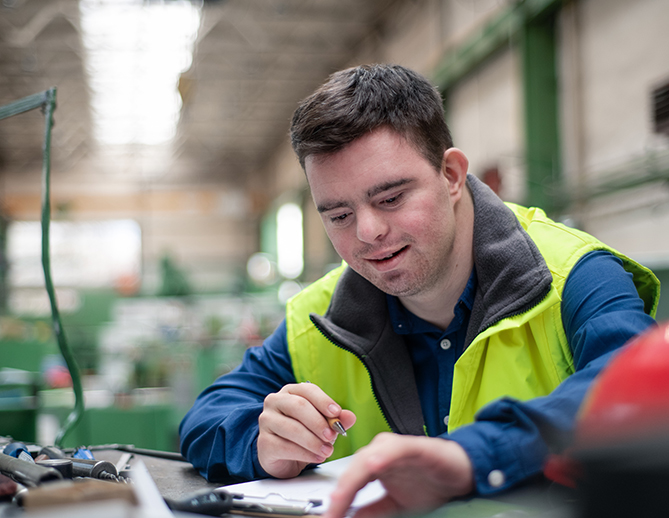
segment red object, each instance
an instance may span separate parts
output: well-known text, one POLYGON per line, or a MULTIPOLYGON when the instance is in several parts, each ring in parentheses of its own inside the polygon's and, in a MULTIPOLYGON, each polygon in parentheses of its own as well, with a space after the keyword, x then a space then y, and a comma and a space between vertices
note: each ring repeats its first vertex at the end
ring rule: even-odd
POLYGON ((582 477, 582 471, 580 463, 568 456, 568 454, 556 455, 554 454, 549 456, 543 470, 545 477, 564 486, 574 489, 577 487, 576 481, 582 477))
POLYGON ((576 427, 575 446, 580 447, 646 437, 656 435, 669 429, 669 323, 665 323, 641 334, 628 343, 614 358, 595 381, 581 409, 576 427))
POLYGON ((16 494, 18 487, 16 483, 12 480, 4 475, 0 474, 0 501, 10 500, 16 494))
POLYGON ((53 365, 47 369, 44 375, 47 384, 49 388, 67 388, 72 386, 72 381, 70 373, 66 367, 62 365, 53 365))
POLYGON ((669 322, 652 328, 630 340, 602 371, 595 380, 580 410, 576 425, 573 445, 561 455, 550 455, 544 467, 544 473, 547 478, 574 489, 583 472, 581 464, 575 459, 580 451, 611 445, 624 445, 632 441, 650 439, 660 436, 669 436, 669 322))

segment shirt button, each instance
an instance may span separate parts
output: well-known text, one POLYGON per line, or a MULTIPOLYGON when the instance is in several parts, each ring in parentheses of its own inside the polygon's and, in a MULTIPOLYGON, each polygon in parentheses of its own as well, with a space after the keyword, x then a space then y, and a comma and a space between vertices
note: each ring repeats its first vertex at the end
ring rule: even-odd
POLYGON ((497 488, 501 487, 505 482, 505 477, 504 473, 500 470, 492 470, 488 475, 488 482, 492 487, 497 488))
POLYGON ((444 350, 448 350, 451 346, 451 341, 447 339, 443 339, 440 343, 440 347, 444 350))
POLYGON ((446 415, 443 419, 444 424, 447 426, 448 426, 449 419, 449 415, 446 415))

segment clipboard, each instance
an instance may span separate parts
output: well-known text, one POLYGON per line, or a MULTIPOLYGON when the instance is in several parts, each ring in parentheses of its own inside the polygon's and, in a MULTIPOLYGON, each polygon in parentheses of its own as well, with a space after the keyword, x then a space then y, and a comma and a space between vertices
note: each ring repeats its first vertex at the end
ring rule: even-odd
MULTIPOLYGON (((233 496, 231 513, 250 516, 287 518, 288 517, 320 517, 329 507, 329 496, 336 486, 339 476, 347 469, 352 457, 344 458, 324 463, 313 469, 307 470, 297 477, 290 479, 265 479, 219 487, 213 491, 224 491, 233 496)), ((352 511, 382 498, 387 493, 379 481, 374 481, 358 492, 350 510, 352 511)))
MULTIPOLYGON (((312 512, 323 505, 323 501, 318 499, 298 500, 300 499, 287 498, 278 493, 272 493, 262 496, 250 496, 237 493, 231 493, 232 499, 232 506, 229 513, 238 515, 249 516, 274 517, 320 517, 312 512)), ((221 491, 225 488, 220 488, 214 491, 221 491)))

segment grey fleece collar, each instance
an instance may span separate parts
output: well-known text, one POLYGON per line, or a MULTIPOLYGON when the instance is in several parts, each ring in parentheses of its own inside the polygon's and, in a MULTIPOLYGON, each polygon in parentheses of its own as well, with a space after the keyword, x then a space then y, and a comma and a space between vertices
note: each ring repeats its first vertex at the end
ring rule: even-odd
POLYGON ((536 305, 548 294, 553 279, 543 257, 534 242, 521 226, 514 214, 493 192, 489 187, 472 175, 468 175, 467 184, 471 192, 474 205, 474 262, 477 272, 478 284, 466 339, 467 346, 483 330, 502 319, 525 311, 536 305))
MULTIPOLYGON (((338 281, 329 308, 324 316, 311 313, 311 320, 329 340, 359 357, 369 370, 375 395, 392 429, 398 433, 424 435, 423 418, 409 351, 403 337, 394 332, 388 314, 385 294, 348 267, 338 281)), ((501 319, 524 311, 539 303, 549 291, 552 278, 543 258, 534 243, 520 225, 516 217, 487 186, 473 176, 468 174, 467 183, 474 201, 474 262, 479 280, 467 334, 467 345, 483 330, 501 319)))

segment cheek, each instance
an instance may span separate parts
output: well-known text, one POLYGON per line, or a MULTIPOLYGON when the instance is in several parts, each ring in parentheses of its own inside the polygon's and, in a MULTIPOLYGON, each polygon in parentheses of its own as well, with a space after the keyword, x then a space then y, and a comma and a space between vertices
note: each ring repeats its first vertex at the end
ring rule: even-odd
POLYGON ((326 233, 333 246, 335 250, 341 257, 345 259, 347 254, 350 249, 351 245, 351 239, 347 235, 347 233, 340 230, 327 230, 326 228, 326 233))
POLYGON ((414 214, 403 219, 397 228, 400 233, 415 244, 421 247, 431 247, 438 246, 438 242, 448 238, 451 217, 442 207, 436 206, 426 207, 427 210, 414 214))
POLYGON ((416 236, 423 234, 432 232, 431 227, 435 226, 437 221, 442 217, 438 207, 433 207, 430 205, 426 205, 419 210, 399 214, 392 222, 393 229, 400 235, 405 234, 416 236))

